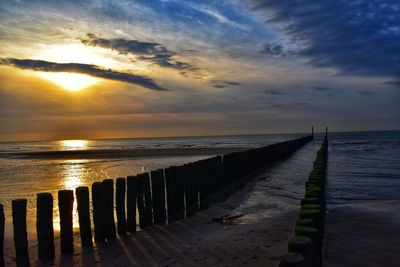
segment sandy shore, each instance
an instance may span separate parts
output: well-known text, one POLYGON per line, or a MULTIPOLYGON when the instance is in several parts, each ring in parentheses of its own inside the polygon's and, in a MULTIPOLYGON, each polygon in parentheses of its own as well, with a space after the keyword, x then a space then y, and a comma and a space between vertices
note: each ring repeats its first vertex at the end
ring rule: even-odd
POLYGON ((79 150, 57 151, 26 152, 15 153, 6 155, 11 157, 34 159, 91 159, 114 158, 135 158, 158 157, 188 156, 197 155, 205 155, 222 154, 245 150, 249 148, 245 147, 220 147, 222 148, 215 147, 211 148, 209 147, 197 147, 193 148, 170 148, 148 149, 126 149, 98 150, 79 150))
POLYGON ((400 255, 399 251, 400 243, 400 202, 388 202, 364 205, 339 206, 333 209, 327 215, 325 235, 324 266, 329 267, 333 267, 340 266, 345 267, 349 266, 353 267, 394 266, 400 266, 400 255))
MULTIPOLYGON (((98 244, 92 249, 84 249, 80 246, 78 233, 75 234, 75 253, 71 255, 62 255, 58 252, 60 239, 56 238, 56 258, 53 264, 37 261, 37 245, 35 241, 30 241, 30 258, 33 266, 169 266, 277 266, 280 258, 287 250, 287 242, 293 234, 293 226, 298 214, 298 204, 283 204, 281 198, 268 197, 271 207, 282 207, 278 209, 274 208, 259 215, 257 210, 249 209, 247 213, 241 211, 240 206, 246 204, 252 196, 255 184, 250 182, 240 191, 222 203, 217 204, 189 219, 165 226, 156 226, 134 234, 120 237, 111 242, 104 244, 98 244), (233 220, 226 224, 213 221, 214 218, 218 218, 226 214, 239 215, 237 219, 233 220)), ((12 256, 14 252, 10 242, 6 248, 6 266, 15 266, 15 260, 12 256)))
MULTIPOLYGON (((280 257, 286 253, 288 241, 293 235, 293 230, 304 188, 304 183, 312 167, 312 161, 319 144, 311 143, 284 162, 276 164, 274 167, 261 170, 251 176, 249 182, 240 190, 223 202, 214 205, 208 209, 185 221, 178 222, 165 226, 156 226, 134 234, 120 237, 107 244, 96 244, 93 249, 85 249, 80 246, 78 229, 75 229, 75 252, 71 255, 61 255, 59 234, 56 230, 56 257, 53 265, 44 263, 37 260, 37 244, 33 228, 35 223, 30 221, 29 232, 29 247, 32 266, 163 266, 278 266, 280 257), (227 224, 222 224, 213 220, 227 214, 239 216, 227 224)), ((13 241, 9 238, 6 242, 6 266, 15 266, 13 241)))

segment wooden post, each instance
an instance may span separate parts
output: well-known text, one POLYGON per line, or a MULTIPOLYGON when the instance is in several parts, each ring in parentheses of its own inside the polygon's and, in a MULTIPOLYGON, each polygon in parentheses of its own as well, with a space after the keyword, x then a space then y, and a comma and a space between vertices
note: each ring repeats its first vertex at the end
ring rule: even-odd
POLYGON ((289 243, 288 247, 288 251, 291 252, 300 254, 304 257, 305 265, 306 266, 311 266, 312 264, 312 258, 313 248, 311 239, 309 237, 301 236, 297 236, 292 239, 289 243))
POLYGON ((135 176, 128 176, 127 179, 127 231, 132 233, 136 231, 136 223, 137 191, 137 177, 135 176))
POLYGON ((153 205, 151 193, 151 184, 150 180, 149 173, 143 173, 143 188, 145 207, 145 211, 146 225, 149 226, 153 225, 153 205))
POLYGON ((51 260, 55 258, 54 236, 53 221, 53 197, 51 193, 38 193, 37 196, 37 219, 36 223, 38 246, 38 254, 40 260, 51 260))
POLYGON ((195 183, 196 183, 195 174, 195 170, 196 164, 194 163, 190 163, 185 165, 185 178, 184 176, 185 182, 185 190, 186 212, 186 217, 191 217, 196 213, 197 209, 197 193, 195 183))
POLYGON ((144 180, 145 178, 143 174, 139 174, 138 176, 137 174, 137 185, 136 183, 137 189, 137 205, 139 216, 139 224, 141 229, 143 229, 147 227, 146 214, 144 198, 144 180))
POLYGON ((12 201, 12 211, 13 223, 14 241, 16 256, 16 265, 19 267, 30 266, 29 254, 28 251, 27 228, 26 218, 27 208, 27 199, 17 199, 12 201))
POLYGON ((295 253, 287 253, 282 257, 280 262, 279 267, 306 267, 305 263, 304 258, 301 254, 295 253))
POLYGON ((175 185, 176 183, 175 192, 176 196, 175 200, 176 214, 176 220, 181 220, 185 219, 185 204, 184 200, 185 196, 184 197, 185 191, 184 179, 185 175, 185 166, 183 165, 184 166, 179 166, 175 168, 175 185))
POLYGON ((4 257, 4 244, 5 226, 5 217, 3 204, 0 204, 0 266, 3 267, 5 266, 4 257))
POLYGON ((168 224, 169 224, 173 223, 176 219, 176 207, 175 205, 176 201, 176 197, 175 192, 176 188, 174 167, 172 166, 173 167, 166 168, 165 171, 165 178, 167 197, 167 210, 168 224))
POLYGON ((62 253, 73 253, 73 215, 72 217, 74 199, 73 190, 60 190, 58 193, 58 201, 60 220, 60 228, 61 250, 62 253))
POLYGON ((114 195, 113 180, 111 179, 106 179, 102 181, 103 185, 103 195, 104 207, 103 205, 104 213, 105 233, 107 239, 111 239, 116 238, 116 231, 114 215, 114 195))
POLYGON ((126 221, 125 202, 126 182, 125 178, 119 177, 121 178, 117 178, 116 183, 116 203, 117 221, 117 225, 118 235, 122 235, 126 234, 127 230, 126 221))
POLYGON ((82 246, 88 247, 92 247, 92 237, 90 217, 89 202, 89 192, 88 187, 82 186, 77 188, 76 188, 75 192, 77 201, 77 205, 79 220, 80 233, 81 241, 82 246))
POLYGON ((95 242, 104 242, 106 237, 105 230, 104 220, 103 209, 103 202, 104 204, 103 197, 103 186, 102 182, 94 182, 92 185, 92 199, 93 211, 94 233, 94 238, 95 242))
POLYGON ((157 224, 165 225, 166 223, 166 218, 165 187, 164 172, 163 168, 158 170, 154 171, 151 172, 152 191, 153 203, 153 207, 154 223, 157 224))

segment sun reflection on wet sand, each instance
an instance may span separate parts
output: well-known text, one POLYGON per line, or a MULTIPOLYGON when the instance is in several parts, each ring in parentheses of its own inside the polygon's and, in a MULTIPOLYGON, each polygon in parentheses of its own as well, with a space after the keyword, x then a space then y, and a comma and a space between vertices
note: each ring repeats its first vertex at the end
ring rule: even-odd
MULTIPOLYGON (((88 163, 88 160, 66 160, 62 162, 62 168, 59 174, 59 188, 71 190, 75 190, 78 186, 89 186, 88 183, 90 167, 88 170, 86 163, 88 163)), ((55 203, 53 219, 54 221, 54 229, 57 233, 60 229, 59 220, 58 206, 58 202, 56 199, 55 203)), ((73 227, 75 232, 79 227, 79 221, 77 211, 77 203, 75 198, 74 199, 73 210, 73 227)), ((54 195, 55 199, 57 198, 57 195, 54 195)))
POLYGON ((87 163, 87 160, 66 160, 65 163, 61 176, 62 177, 60 181, 61 183, 61 187, 65 189, 69 189, 73 190, 77 187, 86 184, 86 172, 84 169, 84 163, 87 163))

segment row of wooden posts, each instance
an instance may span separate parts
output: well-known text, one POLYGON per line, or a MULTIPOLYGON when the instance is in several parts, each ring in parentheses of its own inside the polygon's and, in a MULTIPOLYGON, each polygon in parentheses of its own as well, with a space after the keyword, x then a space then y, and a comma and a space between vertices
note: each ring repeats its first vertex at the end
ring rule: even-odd
MULTIPOLYGON (((240 179, 269 162, 280 160, 288 156, 313 139, 312 135, 267 146, 213 157, 179 166, 174 166, 123 178, 117 178, 114 191, 114 180, 106 179, 101 182, 93 182, 91 189, 91 196, 94 233, 94 242, 103 242, 116 238, 116 235, 124 235, 128 232, 133 233, 137 230, 137 210, 139 215, 138 219, 140 228, 144 229, 154 224, 161 225, 168 224, 191 217, 211 204, 207 199, 224 187, 240 179), (116 221, 114 217, 114 197, 115 195, 116 221)), ((77 187, 74 194, 74 190, 59 190, 58 195, 58 205, 60 220, 61 253, 73 253, 73 204, 76 197, 81 241, 82 246, 87 247, 93 246, 90 210, 90 196, 88 187, 77 187)), ((38 193, 37 198, 37 227, 38 255, 40 260, 46 261, 55 259, 53 217, 53 197, 51 193, 38 193)), ((27 199, 17 199, 12 201, 13 232, 17 266, 29 266, 29 260, 26 219, 27 209, 27 199)), ((4 266, 4 224, 5 220, 3 207, 0 203, 0 266, 4 266)))
POLYGON ((326 200, 325 189, 327 169, 328 145, 327 134, 325 137, 315 159, 312 170, 305 185, 305 195, 301 202, 299 217, 295 226, 295 237, 289 242, 288 249, 289 253, 281 260, 280 267, 285 267, 289 266, 298 267, 317 267, 322 266, 323 262, 322 252, 325 221, 326 200))

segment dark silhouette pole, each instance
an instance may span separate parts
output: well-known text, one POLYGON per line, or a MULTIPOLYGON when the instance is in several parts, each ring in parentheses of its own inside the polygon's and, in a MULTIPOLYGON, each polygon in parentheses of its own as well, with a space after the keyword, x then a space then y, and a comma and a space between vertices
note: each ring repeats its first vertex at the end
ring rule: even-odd
POLYGON ((54 236, 53 221, 53 197, 51 193, 38 193, 37 196, 37 219, 36 223, 38 244, 38 252, 40 260, 53 260, 55 257, 54 236))
POLYGON ((93 246, 92 239, 91 224, 90 217, 89 194, 89 192, 88 187, 82 186, 77 188, 76 188, 75 192, 77 200, 77 207, 78 211, 79 223, 81 242, 82 246, 88 247, 92 247, 93 246))
POLYGON ((125 178, 117 178, 116 183, 116 201, 117 221, 117 225, 118 235, 122 235, 126 234, 127 230, 126 219, 125 204, 126 186, 126 182, 125 178))
POLYGON ((92 185, 92 199, 93 211, 94 233, 94 238, 95 242, 104 242, 106 237, 105 230, 104 220, 103 209, 103 186, 102 182, 94 182, 92 185))
POLYGON ((116 238, 116 231, 114 215, 114 197, 113 180, 111 179, 106 179, 102 181, 103 185, 103 193, 104 207, 103 205, 104 212, 104 216, 103 220, 105 221, 105 229, 106 237, 107 239, 111 239, 116 238))
POLYGON ((61 253, 73 253, 73 218, 72 214, 73 210, 74 194, 73 190, 60 190, 58 193, 58 201, 60 220, 60 227, 61 249, 61 253))
POLYGON ((16 256, 16 266, 21 267, 30 266, 29 254, 28 251, 27 228, 26 220, 27 204, 27 199, 17 199, 12 201, 12 211, 13 223, 14 241, 16 256))

